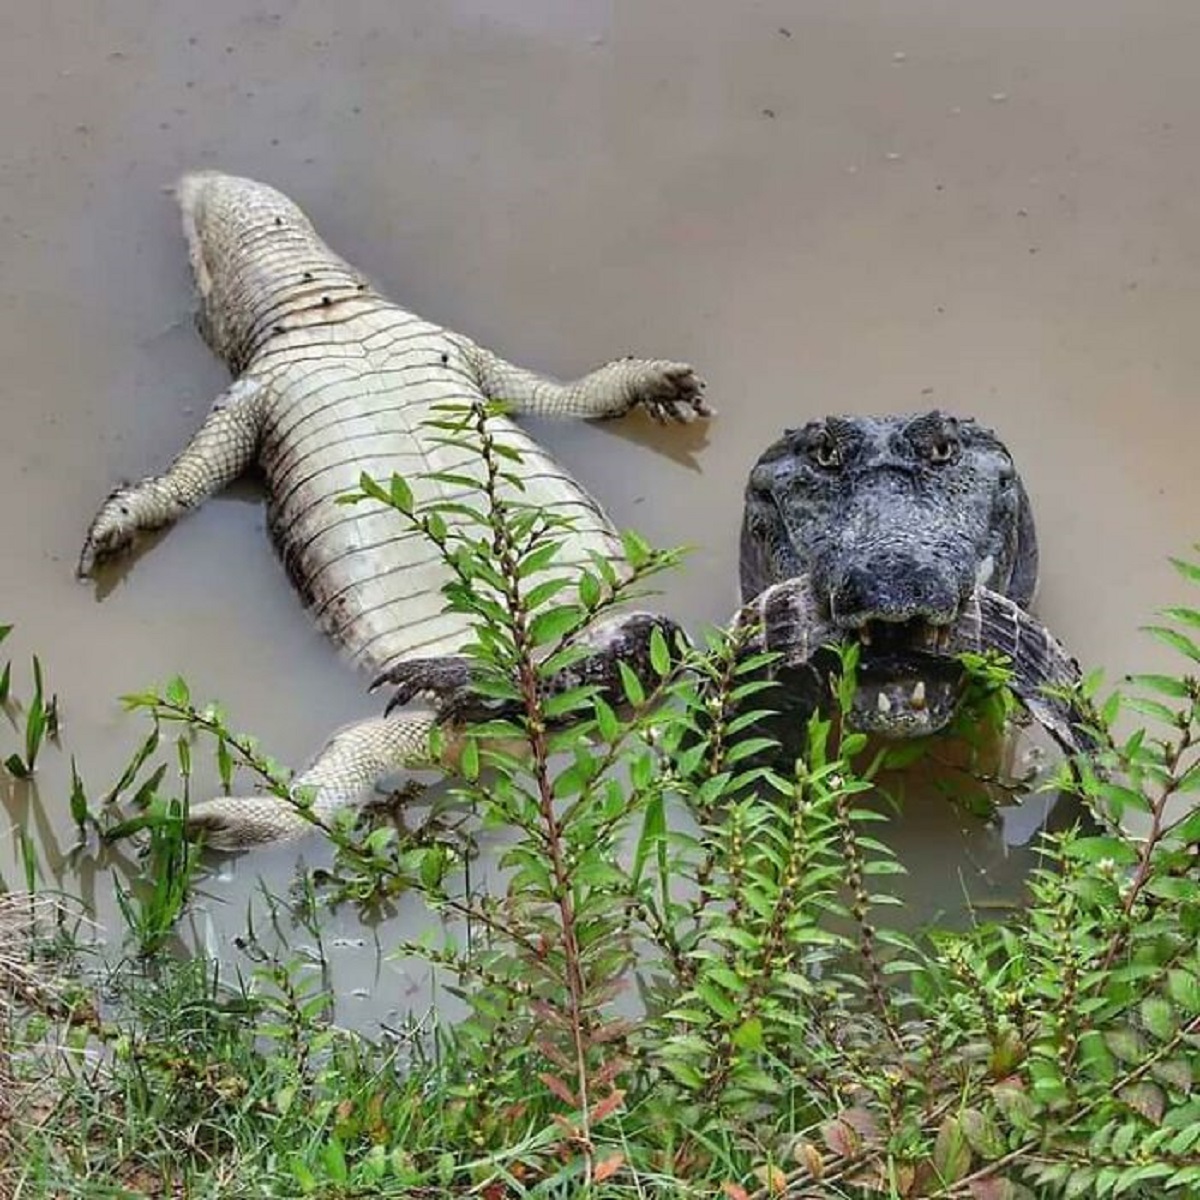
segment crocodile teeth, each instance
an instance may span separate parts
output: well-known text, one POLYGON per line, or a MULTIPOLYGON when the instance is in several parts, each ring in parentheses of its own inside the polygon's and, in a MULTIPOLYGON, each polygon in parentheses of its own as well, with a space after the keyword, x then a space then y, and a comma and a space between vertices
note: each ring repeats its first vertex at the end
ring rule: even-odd
POLYGON ((877 695, 877 708, 879 713, 884 716, 890 715, 892 706, 887 694, 881 691, 877 695))
POLYGON ((919 680, 915 685, 911 694, 911 704, 914 709, 920 710, 925 708, 926 702, 926 690, 924 680, 919 680))

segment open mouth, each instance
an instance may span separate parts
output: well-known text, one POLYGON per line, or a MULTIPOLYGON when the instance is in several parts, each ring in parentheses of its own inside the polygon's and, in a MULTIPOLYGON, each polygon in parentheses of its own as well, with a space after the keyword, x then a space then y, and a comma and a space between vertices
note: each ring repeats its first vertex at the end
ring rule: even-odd
POLYGON ((861 647, 856 694, 852 702, 850 720, 857 729, 893 737, 919 737, 938 731, 951 721, 962 693, 964 671, 952 654, 953 626, 914 619, 900 622, 871 619, 853 632, 861 647))
POLYGON ((861 644, 857 691, 850 719, 860 729, 890 737, 914 737, 936 732, 949 723, 957 708, 966 677, 957 655, 992 651, 1007 657, 1012 667, 1012 690, 1028 711, 1069 754, 1094 745, 1077 706, 1065 692, 1080 681, 1079 667, 1048 629, 1011 599, 980 586, 960 605, 949 624, 919 619, 899 621, 871 620, 855 628, 837 628, 816 600, 808 577, 798 576, 772 585, 742 606, 734 628, 749 632, 742 653, 770 652, 776 657, 765 673, 782 686, 778 690, 793 721, 806 721, 815 708, 829 708, 828 675, 837 669, 836 655, 828 648, 853 638, 861 644))

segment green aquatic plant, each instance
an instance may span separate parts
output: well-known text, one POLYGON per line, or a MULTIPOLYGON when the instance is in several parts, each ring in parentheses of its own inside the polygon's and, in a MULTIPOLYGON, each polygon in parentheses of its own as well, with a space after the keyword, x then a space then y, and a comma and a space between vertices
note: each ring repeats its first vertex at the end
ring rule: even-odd
MULTIPOLYGON (((259 1195, 392 1195, 934 1198, 964 1200, 1200 1194, 1200 893, 1195 870, 1200 824, 1189 799, 1200 787, 1200 609, 1173 607, 1151 633, 1183 657, 1179 673, 1137 676, 1106 696, 1092 676, 1076 698, 1095 748, 1068 761, 1047 786, 1076 796, 1088 823, 1044 837, 1024 906, 961 931, 907 929, 887 883, 904 868, 888 846, 892 810, 874 784, 887 759, 848 726, 857 652, 844 649, 831 673, 831 709, 813 716, 790 758, 759 734, 772 690, 737 633, 712 633, 697 647, 654 636, 647 671, 621 670, 617 684, 563 690, 554 681, 589 626, 678 560, 628 537, 629 581, 603 561, 566 582, 552 568, 570 522, 523 506, 479 408, 442 414, 441 435, 479 445, 484 471, 472 508, 488 533, 470 534, 443 505, 416 509, 406 482, 365 480, 353 502, 392 505, 437 546, 455 573, 446 603, 479 619, 470 655, 478 704, 456 775, 419 825, 330 823, 335 866, 301 887, 305 919, 320 924, 323 899, 379 906, 410 890, 446 919, 446 937, 392 947, 430 963, 467 1010, 461 1022, 412 1028, 388 1045, 335 1028, 320 971, 301 959, 259 958, 248 986, 229 988, 201 955, 181 964, 158 955, 123 969, 118 1019, 88 1034, 113 1050, 105 1070, 73 1084, 60 1121, 27 1137, 26 1177, 61 1195, 56 1152, 115 1182, 140 1170, 191 1195, 213 1195, 252 1175, 259 1195), (504 832, 486 886, 473 868, 478 834, 504 832)), ((153 950, 184 906, 198 866, 177 840, 185 818, 195 737, 212 741, 221 782, 246 769, 303 809, 278 767, 179 684, 129 700, 154 726, 107 804, 75 816, 110 839, 140 839, 150 907, 125 910, 137 943, 153 950), (166 726, 179 730, 173 765, 156 761, 166 726)), ((1002 663, 975 662, 976 712, 996 722, 1012 713, 1002 663)), ((1200 583, 1200 566, 1179 562, 1185 580, 1200 583)))

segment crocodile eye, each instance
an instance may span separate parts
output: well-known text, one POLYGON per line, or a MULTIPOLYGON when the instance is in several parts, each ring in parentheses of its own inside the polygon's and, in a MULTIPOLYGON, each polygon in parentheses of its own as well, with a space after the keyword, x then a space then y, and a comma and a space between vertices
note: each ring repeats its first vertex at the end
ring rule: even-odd
POLYGON ((824 470, 835 470, 840 468, 842 464, 841 454, 835 442, 827 434, 811 448, 810 454, 814 462, 824 470))
POLYGON ((957 440, 949 437, 944 437, 932 443, 929 449, 929 461, 935 465, 942 465, 950 462, 956 457, 959 446, 957 440))

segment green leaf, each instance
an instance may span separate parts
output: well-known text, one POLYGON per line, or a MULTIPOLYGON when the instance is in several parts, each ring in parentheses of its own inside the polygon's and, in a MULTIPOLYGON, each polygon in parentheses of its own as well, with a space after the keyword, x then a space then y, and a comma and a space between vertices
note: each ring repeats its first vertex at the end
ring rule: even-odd
POLYGON ((641 879, 645 865, 649 859, 665 841, 667 833, 665 802, 661 792, 655 792, 647 801, 644 809, 642 825, 636 848, 632 873, 635 880, 641 879))
POLYGON ((652 552, 647 542, 638 534, 631 530, 623 530, 620 534, 626 559, 632 568, 637 569, 644 567, 650 559, 652 552))
POLYGON ((710 980, 706 979, 697 980, 695 988, 697 994, 716 1015, 726 1021, 734 1021, 739 1015, 740 1011, 738 1006, 727 996, 723 990, 710 980))
POLYGON ((518 574, 521 579, 526 579, 531 576, 547 569, 555 563, 562 548, 563 543, 559 540, 545 540, 522 558, 518 565, 518 574))
POLYGON ((734 1045, 740 1049, 748 1051, 759 1051, 764 1045, 763 1027, 761 1019, 757 1017, 751 1017, 743 1022, 734 1032, 731 1039, 734 1045))
POLYGON ((180 676, 176 675, 167 684, 164 691, 164 697, 168 703, 177 708, 184 709, 188 708, 190 703, 190 692, 186 681, 180 676))
POLYGON ((602 741, 610 744, 616 741, 620 735, 621 729, 620 723, 612 707, 602 698, 598 696, 592 700, 593 709, 597 723, 597 729, 602 741))
POLYGON ((1121 866, 1131 865, 1137 861, 1138 855, 1136 850, 1127 840, 1116 837, 1098 836, 1072 838, 1064 843, 1063 850, 1065 857, 1093 864, 1107 860, 1121 866))
POLYGON ((459 766, 460 772, 466 780, 473 781, 478 778, 480 766, 478 740, 474 737, 467 736, 464 740, 462 748, 459 766))
POLYGON ((540 611, 560 592, 569 586, 570 582, 566 577, 555 577, 543 581, 530 589, 524 598, 527 609, 531 611, 540 611))
POLYGON ((46 713, 39 693, 34 699, 27 714, 25 736, 25 746, 26 754, 25 763, 30 773, 32 773, 42 742, 46 727, 46 713))
POLYGON ((627 701, 635 707, 641 707, 645 702, 645 690, 640 680, 636 674, 624 661, 618 660, 617 666, 621 678, 623 691, 627 701))
POLYGON ((1150 996, 1141 1001, 1140 1014, 1143 1027, 1159 1040, 1167 1040, 1174 1034, 1176 1027, 1174 1010, 1171 1004, 1160 997, 1150 996))
POLYGON ((1137 686, 1151 690, 1174 699, 1188 699, 1190 695, 1187 685, 1182 681, 1172 676, 1157 674, 1134 674, 1126 677, 1129 682, 1137 686))
POLYGON ((1167 974, 1167 988, 1170 999, 1190 1016, 1200 1013, 1200 982, 1195 975, 1184 969, 1170 969, 1167 974))
POLYGON ((401 475, 395 473, 391 476, 388 499, 392 507, 405 514, 412 514, 414 502, 412 490, 408 483, 401 475))
POLYGON ((1200 649, 1191 638, 1179 631, 1165 626, 1151 625, 1142 627, 1142 631, 1148 633, 1157 640, 1170 647, 1194 662, 1200 662, 1200 649))
POLYGON ((1162 615, 1180 623, 1200 628, 1200 611, 1189 607, 1173 606, 1161 610, 1162 615))
POLYGON ((343 1184, 349 1180, 349 1171, 343 1147, 340 1140, 335 1136, 331 1136, 325 1147, 322 1155, 326 1169, 330 1177, 335 1183, 343 1184))
POLYGON ((1105 1032, 1104 1037, 1109 1049, 1120 1061, 1131 1064, 1139 1064, 1145 1057, 1147 1050, 1146 1041, 1139 1032, 1130 1026, 1120 1026, 1105 1032))
POLYGON ((26 779, 31 776, 31 772, 19 755, 13 753, 4 760, 4 764, 7 770, 15 777, 19 779, 26 779))
POLYGON ((71 761, 71 788, 69 804, 71 816, 74 823, 81 830, 92 818, 88 805, 83 782, 78 772, 75 758, 72 754, 71 761))
POLYGON ((601 585, 596 575, 589 571, 584 571, 579 578, 577 587, 580 601, 589 611, 594 609, 600 602, 602 595, 601 585))
POLYGON ((1125 708, 1168 725, 1175 726, 1179 724, 1179 713, 1160 702, 1143 697, 1131 696, 1125 699, 1125 708))
POLYGON ((660 626, 655 626, 651 632, 649 651, 652 667, 659 676, 664 678, 671 672, 672 666, 670 652, 660 626))
POLYGON ((690 1064, 670 1057, 664 1057, 661 1064, 677 1081, 690 1090, 698 1090, 702 1088, 705 1082, 704 1078, 696 1068, 690 1064))
POLYGON ((1183 577, 1191 582, 1200 583, 1200 566, 1178 558, 1171 558, 1170 561, 1183 577))
POLYGON ((582 626, 587 616, 585 610, 575 605, 564 605, 550 610, 537 613, 530 622, 529 633, 533 645, 540 646, 559 641, 582 626))

